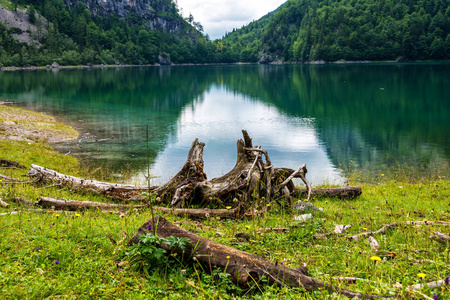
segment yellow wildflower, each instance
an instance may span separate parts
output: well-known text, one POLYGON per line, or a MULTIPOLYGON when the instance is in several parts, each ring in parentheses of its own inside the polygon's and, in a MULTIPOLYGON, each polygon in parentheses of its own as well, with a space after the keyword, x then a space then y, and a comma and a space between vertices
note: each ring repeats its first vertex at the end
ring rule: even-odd
POLYGON ((427 277, 426 276, 426 274, 422 273, 418 273, 417 276, 421 278, 427 277))
POLYGON ((226 209, 231 209, 232 207, 231 206, 227 206, 226 209))
POLYGON ((381 261, 381 258, 377 256, 373 256, 369 258, 373 261, 381 261))

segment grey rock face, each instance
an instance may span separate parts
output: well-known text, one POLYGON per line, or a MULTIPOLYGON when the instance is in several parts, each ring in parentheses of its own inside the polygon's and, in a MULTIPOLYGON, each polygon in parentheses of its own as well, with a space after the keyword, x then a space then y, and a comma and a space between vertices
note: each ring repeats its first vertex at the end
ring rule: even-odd
POLYGON ((130 14, 136 14, 147 21, 147 25, 149 29, 163 30, 169 33, 176 33, 181 31, 185 26, 184 20, 176 15, 176 9, 174 4, 170 1, 156 0, 65 0, 66 4, 73 8, 77 7, 78 3, 82 2, 86 5, 87 9, 91 11, 93 17, 97 16, 104 17, 116 15, 121 19, 125 19, 130 14))

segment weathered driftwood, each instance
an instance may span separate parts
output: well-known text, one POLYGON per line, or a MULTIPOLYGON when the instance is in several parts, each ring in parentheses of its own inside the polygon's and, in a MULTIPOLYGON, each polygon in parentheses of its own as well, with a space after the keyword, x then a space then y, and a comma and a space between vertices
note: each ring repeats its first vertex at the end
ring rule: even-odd
MULTIPOLYGON (((88 209, 111 210, 127 210, 144 208, 148 208, 148 205, 134 205, 114 204, 86 201, 63 200, 41 197, 36 204, 45 208, 52 208, 58 210, 67 210, 76 211, 88 209)), ((211 217, 230 218, 238 217, 240 206, 233 209, 181 209, 167 208, 154 206, 152 210, 164 212, 192 218, 207 218, 211 217)))
POLYGON ((98 202, 84 201, 62 200, 55 199, 43 197, 40 197, 36 204, 45 208, 52 208, 58 210, 67 210, 74 211, 88 209, 97 208, 101 210, 119 209, 131 209, 148 207, 148 205, 133 205, 115 204, 111 204, 98 202))
POLYGON ((63 174, 47 168, 32 164, 26 176, 35 177, 42 182, 55 182, 61 185, 83 190, 87 190, 113 197, 114 198, 129 199, 135 197, 142 192, 148 191, 148 186, 140 186, 117 184, 85 179, 63 174))
POLYGON ((20 180, 9 176, 8 176, 0 174, 0 179, 4 179, 10 181, 18 181, 20 180))
POLYGON ((178 204, 184 204, 181 202, 190 200, 194 195, 195 186, 198 182, 205 181, 207 177, 203 170, 203 148, 205 144, 198 141, 198 139, 195 139, 191 146, 186 162, 180 171, 170 180, 165 184, 155 189, 153 192, 157 194, 162 199, 168 202, 169 198, 171 206, 174 206, 178 204))
POLYGON ((35 165, 31 166, 27 176, 35 176, 42 181, 47 181, 76 188, 89 190, 116 198, 127 199, 134 199, 139 198, 139 193, 147 191, 158 197, 163 202, 175 207, 184 207, 196 203, 204 203, 205 201, 228 202, 236 198, 249 207, 253 204, 252 200, 265 198, 265 202, 267 203, 282 197, 292 200, 292 198, 302 195, 309 199, 311 195, 321 195, 330 197, 353 198, 361 195, 361 187, 352 187, 329 189, 319 189, 311 190, 311 186, 305 177, 307 171, 305 163, 295 170, 284 168, 276 168, 272 164, 268 153, 259 146, 253 146, 252 141, 247 132, 243 130, 243 139, 237 140, 237 161, 235 167, 228 173, 218 178, 208 180, 203 168, 203 149, 205 145, 196 139, 192 144, 187 159, 182 168, 171 180, 159 187, 151 187, 114 184, 90 180, 66 175, 35 165), (291 179, 298 177, 306 184, 306 190, 300 190, 296 189, 291 179))
POLYGON ((22 165, 17 162, 8 160, 0 159, 0 167, 6 168, 10 168, 25 169, 26 167, 22 165))
POLYGON ((435 232, 429 237, 432 239, 440 243, 441 243, 445 244, 450 243, 450 235, 445 234, 440 232, 435 232))
POLYGON ((397 227, 402 224, 407 225, 413 225, 417 226, 426 225, 433 225, 450 226, 450 222, 442 221, 405 221, 407 222, 398 223, 396 222, 388 224, 383 225, 379 230, 375 231, 370 231, 361 233, 348 237, 349 240, 356 240, 360 237, 366 237, 371 236, 375 234, 383 234, 390 230, 391 230, 397 227))
POLYGON ((239 217, 240 207, 237 207, 233 209, 193 209, 171 208, 157 207, 153 207, 154 210, 160 211, 164 213, 170 213, 175 214, 179 216, 184 216, 192 218, 208 218, 212 217, 229 218, 235 218, 239 217))
POLYGON ((200 143, 197 139, 193 142, 186 161, 181 171, 167 183, 153 191, 161 198, 163 202, 169 203, 173 206, 181 206, 192 203, 200 203, 204 201, 229 201, 239 196, 248 207, 253 202, 249 199, 256 199, 264 197, 268 203, 274 198, 283 197, 290 197, 295 188, 292 179, 297 176, 303 180, 310 190, 310 187, 304 176, 307 172, 305 164, 294 170, 274 167, 267 152, 258 146, 253 146, 252 141, 247 132, 243 130, 243 139, 237 140, 237 159, 236 164, 232 170, 221 177, 209 180, 203 170, 203 161, 202 157, 204 144, 200 143))
POLYGON ((20 197, 15 197, 11 199, 13 200, 11 201, 13 201, 18 204, 20 205, 27 206, 34 206, 34 203, 31 202, 20 197))
POLYGON ((9 204, 5 202, 1 199, 0 200, 0 206, 5 207, 5 208, 9 207, 9 204))
MULTIPOLYGON (((349 187, 326 188, 315 189, 311 189, 311 197, 314 198, 326 197, 344 199, 354 199, 358 197, 363 193, 361 187, 355 186, 347 186, 349 187)), ((307 196, 307 190, 303 189, 295 189, 293 195, 296 197, 303 197, 303 198, 307 196)))
POLYGON ((447 280, 447 284, 445 280, 437 280, 439 281, 435 281, 422 284, 418 284, 409 286, 406 287, 406 290, 411 292, 413 291, 417 291, 424 288, 435 289, 440 288, 440 287, 445 285, 449 285, 448 281, 447 280))
POLYGON ((191 243, 189 243, 184 251, 178 248, 172 249, 164 243, 160 246, 185 257, 193 257, 193 260, 201 264, 206 268, 216 269, 219 268, 229 274, 234 282, 242 286, 247 286, 253 282, 258 282, 263 275, 268 279, 269 284, 275 284, 292 287, 299 287, 303 288, 307 291, 312 291, 322 289, 326 289, 332 292, 337 292, 351 298, 355 297, 371 299, 377 296, 366 295, 337 287, 310 277, 297 270, 291 269, 282 265, 252 254, 223 245, 218 243, 198 236, 184 229, 178 227, 172 224, 163 218, 156 217, 146 222, 139 228, 130 241, 129 245, 138 243, 141 235, 151 233, 148 228, 156 228, 156 233, 159 237, 166 238, 172 236, 189 239, 191 243))

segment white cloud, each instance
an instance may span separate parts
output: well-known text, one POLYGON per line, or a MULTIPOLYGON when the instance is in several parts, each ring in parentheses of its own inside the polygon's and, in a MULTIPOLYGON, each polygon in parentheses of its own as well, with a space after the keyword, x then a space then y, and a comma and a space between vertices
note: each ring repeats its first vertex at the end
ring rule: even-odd
POLYGON ((184 17, 187 17, 191 12, 194 17, 194 20, 201 23, 205 29, 205 34, 209 34, 211 39, 221 38, 226 32, 230 32, 234 28, 239 28, 253 21, 258 19, 277 8, 287 0, 249 0, 245 1, 239 0, 178 0, 178 5, 181 10, 184 17))

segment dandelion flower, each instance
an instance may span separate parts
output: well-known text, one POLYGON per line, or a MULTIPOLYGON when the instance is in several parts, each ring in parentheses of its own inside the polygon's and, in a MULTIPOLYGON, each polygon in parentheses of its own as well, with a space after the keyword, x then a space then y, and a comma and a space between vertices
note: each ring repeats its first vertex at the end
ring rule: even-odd
POLYGON ((272 205, 269 203, 265 205, 268 207, 270 207, 272 205))
POLYGON ((425 278, 426 276, 426 274, 422 273, 418 273, 417 276, 421 278, 425 278))
POLYGON ((250 229, 250 226, 249 225, 245 225, 246 228, 249 229, 250 229))
POLYGON ((382 177, 386 175, 385 174, 381 174, 382 177))
POLYGON ((81 217, 81 215, 79 214, 75 214, 76 217, 81 217))
POLYGON ((381 258, 377 256, 374 256, 370 257, 371 260, 375 262, 376 261, 381 261, 381 258))
POLYGON ((365 231, 367 231, 367 228, 361 228, 365 231))
POLYGON ((226 206, 226 210, 227 208, 228 210, 232 208, 231 206, 226 206))
POLYGON ((56 214, 55 217, 57 218, 61 215, 58 214, 56 214))

